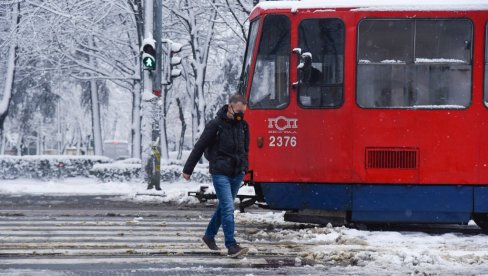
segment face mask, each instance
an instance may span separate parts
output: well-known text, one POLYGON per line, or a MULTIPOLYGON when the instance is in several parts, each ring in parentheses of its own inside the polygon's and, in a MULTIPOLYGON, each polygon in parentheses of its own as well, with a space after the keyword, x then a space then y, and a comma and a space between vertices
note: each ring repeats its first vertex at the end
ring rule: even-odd
POLYGON ((232 106, 231 107, 233 113, 233 117, 235 121, 240 121, 244 119, 244 112, 240 111, 242 112, 235 112, 232 106))

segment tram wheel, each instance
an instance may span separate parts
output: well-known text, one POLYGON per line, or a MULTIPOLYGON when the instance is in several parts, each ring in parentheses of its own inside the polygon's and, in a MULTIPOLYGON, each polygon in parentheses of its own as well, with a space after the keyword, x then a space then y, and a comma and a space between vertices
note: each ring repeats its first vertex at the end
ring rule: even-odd
POLYGON ((483 231, 488 232, 488 213, 474 213, 473 215, 473 219, 475 222, 483 231))

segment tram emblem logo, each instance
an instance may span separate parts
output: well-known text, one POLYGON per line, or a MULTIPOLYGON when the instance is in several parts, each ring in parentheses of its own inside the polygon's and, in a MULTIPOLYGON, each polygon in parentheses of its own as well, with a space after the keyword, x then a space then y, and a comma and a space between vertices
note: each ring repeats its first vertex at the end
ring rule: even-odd
POLYGON ((297 118, 289 118, 282 116, 278 116, 280 117, 272 118, 268 118, 268 128, 271 129, 275 129, 280 131, 284 131, 290 129, 296 129, 298 128, 297 124, 298 120, 297 118))

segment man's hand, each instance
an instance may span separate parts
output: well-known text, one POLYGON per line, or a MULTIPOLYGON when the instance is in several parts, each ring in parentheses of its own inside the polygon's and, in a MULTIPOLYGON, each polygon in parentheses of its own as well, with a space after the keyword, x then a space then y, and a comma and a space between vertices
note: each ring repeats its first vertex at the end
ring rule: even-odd
POLYGON ((190 181, 190 175, 185 173, 182 173, 183 178, 188 181, 189 179, 190 181))

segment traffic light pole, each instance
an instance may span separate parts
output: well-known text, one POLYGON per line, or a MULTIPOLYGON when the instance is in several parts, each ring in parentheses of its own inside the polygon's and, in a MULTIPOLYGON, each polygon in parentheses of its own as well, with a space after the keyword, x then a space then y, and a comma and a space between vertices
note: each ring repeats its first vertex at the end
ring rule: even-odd
POLYGON ((162 42, 162 0, 154 0, 154 6, 155 12, 154 14, 155 18, 154 33, 154 37, 156 42, 155 47, 156 45, 156 68, 155 72, 156 72, 154 80, 154 89, 161 89, 162 77, 162 56, 163 54, 161 40, 162 42))
MULTIPOLYGON (((144 38, 147 39, 152 39, 153 37, 153 0, 145 0, 144 5, 144 38)), ((144 92, 142 93, 148 93, 152 94, 152 79, 151 72, 148 70, 144 70, 144 92)))
POLYGON ((144 39, 142 47, 142 60, 144 72, 144 89, 143 96, 145 107, 143 110, 143 120, 142 127, 143 137, 147 142, 143 143, 142 162, 145 174, 145 178, 148 183, 148 189, 155 188, 160 191, 161 165, 161 156, 165 160, 169 159, 167 145, 166 126, 166 97, 172 78, 177 77, 181 74, 181 70, 171 67, 181 64, 181 58, 177 57, 173 57, 173 54, 180 52, 183 46, 168 39, 162 40, 162 0, 145 0, 144 15, 145 19, 144 30, 144 39), (165 44, 165 52, 163 49, 163 41, 165 44), (164 82, 164 89, 161 88, 164 82))
MULTIPOLYGON (((159 181, 160 176, 159 167, 156 163, 159 158, 157 151, 154 147, 158 139, 153 137, 155 116, 157 112, 157 99, 159 98, 153 96, 153 78, 155 77, 155 73, 151 70, 143 70, 144 73, 143 78, 144 89, 143 90, 143 108, 142 133, 144 144, 143 142, 142 161, 143 170, 145 173, 145 178, 148 182, 148 189, 155 187, 160 190, 159 181)), ((153 37, 154 21, 154 4, 153 0, 144 0, 144 41, 154 41, 153 37)), ((157 54, 153 57, 157 62, 157 54)), ((155 47, 159 43, 154 43, 155 47)), ((142 65, 147 67, 147 63, 142 65)))
MULTIPOLYGON (((160 172, 161 160, 161 144, 162 140, 158 139, 160 135, 160 123, 162 110, 160 105, 162 101, 158 100, 154 105, 156 118, 155 117, 152 123, 152 131, 151 135, 153 143, 152 145, 153 161, 154 163, 152 176, 150 180, 150 186, 155 186, 158 190, 160 187, 160 180, 161 176, 160 172)), ((161 43, 162 31, 162 0, 154 0, 154 16, 155 22, 153 31, 155 40, 156 54, 156 66, 155 75, 153 79, 153 91, 159 91, 158 94, 161 95, 162 63, 162 47, 161 43)))

